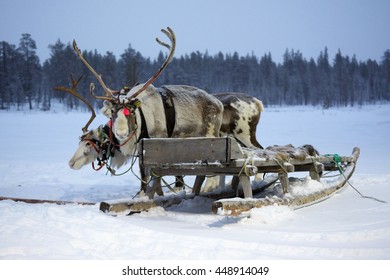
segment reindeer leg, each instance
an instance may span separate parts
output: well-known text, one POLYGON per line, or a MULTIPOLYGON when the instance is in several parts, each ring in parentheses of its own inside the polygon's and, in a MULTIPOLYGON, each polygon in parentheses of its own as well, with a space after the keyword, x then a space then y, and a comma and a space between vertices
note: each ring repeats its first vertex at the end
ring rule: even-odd
POLYGON ((161 177, 158 177, 152 176, 151 185, 152 186, 148 187, 146 192, 147 196, 151 199, 153 199, 155 193, 156 193, 161 196, 163 196, 164 195, 162 189, 161 181, 161 177))
POLYGON ((164 196, 164 193, 162 189, 161 178, 162 177, 157 177, 154 181, 153 187, 158 195, 160 196, 164 196))
POLYGON ((140 163, 139 167, 141 178, 141 192, 146 193, 147 189, 148 182, 149 176, 146 175, 145 170, 141 164, 140 163))
POLYGON ((183 176, 175 176, 175 189, 176 191, 180 191, 184 189, 184 180, 183 176))
POLYGON ((231 187, 236 194, 236 196, 238 196, 238 192, 239 178, 236 174, 235 176, 233 176, 231 184, 231 187))

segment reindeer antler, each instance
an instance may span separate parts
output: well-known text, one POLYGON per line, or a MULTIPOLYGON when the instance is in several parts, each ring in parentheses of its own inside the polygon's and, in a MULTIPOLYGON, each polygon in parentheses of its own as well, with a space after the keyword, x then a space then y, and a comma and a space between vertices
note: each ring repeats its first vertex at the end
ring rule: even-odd
POLYGON ((173 31, 170 27, 167 27, 167 30, 161 28, 161 32, 165 34, 170 40, 171 42, 171 47, 170 45, 166 43, 161 41, 160 39, 156 38, 157 43, 169 49, 169 54, 168 56, 160 68, 138 91, 131 96, 130 95, 129 99, 133 99, 137 97, 140 93, 144 91, 148 86, 154 82, 161 73, 171 61, 173 57, 176 46, 176 39, 175 35, 173 31))
MULTIPOLYGON (((77 92, 76 88, 79 83, 83 77, 83 75, 81 75, 79 79, 76 81, 74 80, 72 75, 70 75, 71 82, 72 84, 71 88, 69 88, 62 86, 55 87, 54 90, 67 92, 79 99, 87 105, 91 112, 91 116, 90 118, 86 124, 82 129, 83 133, 86 133, 88 130, 89 125, 90 125, 96 116, 95 110, 91 104, 77 92)), ((90 88, 91 93, 93 90, 93 83, 91 83, 90 88)))
POLYGON ((109 88, 108 87, 103 80, 101 74, 98 74, 93 68, 86 60, 83 56, 80 50, 77 45, 76 41, 74 39, 73 42, 73 47, 77 55, 84 64, 92 73, 98 81, 104 90, 105 92, 105 96, 98 96, 94 95, 93 90, 89 91, 94 98, 102 100, 114 101, 116 100, 114 94, 119 92, 115 91, 114 91, 109 88))

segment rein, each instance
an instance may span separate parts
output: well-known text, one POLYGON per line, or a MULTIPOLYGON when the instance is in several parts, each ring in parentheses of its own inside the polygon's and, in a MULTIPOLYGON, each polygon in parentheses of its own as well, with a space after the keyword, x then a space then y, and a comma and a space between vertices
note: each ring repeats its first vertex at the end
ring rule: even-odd
POLYGON ((113 145, 115 146, 115 141, 114 141, 109 137, 108 136, 106 132, 104 132, 104 128, 102 128, 101 135, 100 139, 86 138, 88 137, 81 138, 81 141, 85 141, 89 143, 94 149, 98 155, 97 159, 98 163, 98 167, 95 166, 95 162, 94 161, 91 163, 92 167, 95 171, 97 171, 101 170, 105 165, 109 171, 110 170, 109 166, 107 162, 112 155, 113 153, 110 146, 113 145), (101 153, 103 155, 102 159, 98 157, 101 153), (109 140, 109 145, 104 139, 109 140))
MULTIPOLYGON (((127 119, 129 125, 133 130, 130 136, 123 143, 119 143, 114 135, 113 128, 113 118, 111 118, 109 122, 105 127, 104 132, 102 128, 102 133, 99 140, 85 137, 85 138, 80 139, 89 143, 94 149, 98 155, 97 159, 98 163, 96 167, 94 162, 91 163, 92 167, 95 171, 99 171, 105 166, 112 175, 116 175, 114 170, 109 166, 108 160, 113 156, 112 147, 114 147, 117 149, 125 145, 135 136, 136 136, 138 127, 135 115, 135 110, 140 107, 141 104, 139 100, 135 100, 135 102, 129 106, 122 103, 120 107, 118 106, 114 114, 115 117, 118 111, 123 108, 123 112, 127 119), (103 157, 101 160, 98 156, 103 153, 103 157)), ((143 118, 142 111, 140 111, 141 115, 141 122, 143 118)), ((129 172, 127 171, 120 175, 129 172)))
POLYGON ((99 162, 99 167, 96 168, 94 162, 92 162, 92 167, 95 171, 99 171, 100 170, 106 165, 108 164, 104 161, 103 160, 100 164, 99 162))
MULTIPOLYGON (((84 141, 85 141, 91 144, 91 145, 94 149, 98 155, 99 155, 102 150, 101 148, 102 144, 101 141, 100 141, 93 139, 85 138, 81 140, 84 141), (99 148, 98 146, 99 144, 99 148)), ((97 167, 96 168, 94 162, 92 162, 92 167, 95 171, 99 171, 100 170, 106 165, 106 161, 102 160, 101 159, 100 161, 98 157, 99 166, 97 167)))
POLYGON ((121 147, 128 143, 136 134, 137 131, 135 129, 133 132, 128 138, 126 141, 121 144, 119 143, 115 143, 115 141, 113 139, 114 136, 113 135, 112 127, 114 126, 110 125, 109 135, 110 141, 113 145, 117 147, 121 147))
POLYGON ((86 139, 82 139, 82 140, 87 142, 91 144, 91 145, 95 150, 97 153, 98 155, 100 152, 100 150, 95 142, 96 141, 97 142, 101 142, 96 140, 94 141, 93 139, 88 139, 88 138, 86 139))

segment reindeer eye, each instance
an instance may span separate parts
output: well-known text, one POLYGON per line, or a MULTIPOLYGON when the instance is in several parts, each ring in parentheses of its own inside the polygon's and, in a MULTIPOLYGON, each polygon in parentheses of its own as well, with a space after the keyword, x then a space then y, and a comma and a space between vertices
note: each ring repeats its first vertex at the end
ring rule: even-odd
POLYGON ((91 145, 91 143, 90 142, 86 142, 86 147, 90 147, 91 145))

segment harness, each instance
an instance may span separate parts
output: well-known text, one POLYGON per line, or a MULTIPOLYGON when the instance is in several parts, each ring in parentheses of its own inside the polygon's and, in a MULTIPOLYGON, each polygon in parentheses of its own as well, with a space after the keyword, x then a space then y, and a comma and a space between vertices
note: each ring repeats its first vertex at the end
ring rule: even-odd
POLYGON ((176 116, 174 104, 172 98, 173 93, 170 90, 163 86, 164 87, 158 88, 156 89, 160 96, 161 96, 164 108, 165 117, 166 119, 166 123, 168 138, 172 136, 176 121, 176 116))
MULTIPOLYGON (((95 167, 95 163, 92 161, 92 168, 97 172, 105 166, 113 175, 115 171, 111 169, 108 162, 115 154, 116 150, 125 145, 134 137, 137 137, 137 130, 140 129, 140 134, 134 143, 139 143, 140 140, 144 138, 150 138, 144 114, 141 108, 141 101, 138 99, 131 100, 130 102, 120 102, 118 97, 118 102, 114 104, 112 112, 112 117, 108 123, 99 127, 100 135, 99 139, 90 138, 88 134, 82 136, 80 140, 89 142, 98 154, 97 161, 97 167, 95 167), (126 117, 129 126, 132 132, 128 138, 123 143, 119 143, 113 132, 113 120, 117 118, 118 112, 123 108, 123 113, 126 117), (139 123, 137 121, 136 110, 138 110, 140 118, 139 123)), ((175 109, 172 100, 172 93, 166 88, 162 87, 157 89, 157 91, 161 97, 163 102, 167 128, 168 137, 171 137, 175 126, 175 109)), ((127 87, 124 87, 120 94, 125 94, 131 89, 127 87)))
POLYGON ((115 145, 118 147, 121 147, 128 143, 137 133, 138 125, 135 111, 138 109, 141 117, 141 131, 139 139, 136 140, 136 143, 138 143, 140 139, 148 137, 145 119, 142 111, 140 107, 142 103, 137 99, 130 102, 126 103, 125 102, 119 103, 114 106, 113 114, 113 118, 110 119, 109 125, 110 129, 109 130, 110 141, 113 143, 114 134, 112 130, 113 124, 113 119, 115 119, 119 110, 123 108, 123 113, 127 119, 128 125, 131 129, 132 133, 121 145, 118 141, 115 145))
POLYGON ((101 169, 105 166, 109 169, 111 173, 111 169, 108 163, 109 159, 115 155, 116 150, 118 150, 117 146, 118 142, 116 138, 112 140, 109 135, 111 130, 109 125, 107 123, 106 125, 102 125, 98 127, 99 134, 99 139, 91 138, 90 134, 86 134, 80 137, 81 141, 85 141, 91 144, 94 149, 98 155, 97 158, 97 167, 95 167, 95 163, 92 161, 92 167, 95 171, 99 171, 101 169))

